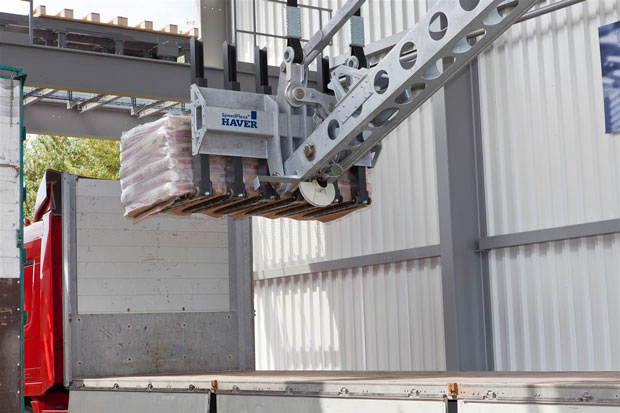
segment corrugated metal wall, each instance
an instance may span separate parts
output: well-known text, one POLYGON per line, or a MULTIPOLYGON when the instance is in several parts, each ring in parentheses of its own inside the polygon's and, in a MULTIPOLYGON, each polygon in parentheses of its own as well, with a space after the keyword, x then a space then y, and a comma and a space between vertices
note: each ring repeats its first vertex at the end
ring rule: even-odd
POLYGON ((620 274, 620 234, 611 235, 503 249, 492 251, 490 257, 494 341, 496 370, 620 370, 620 274))
MULTIPOLYGON (((588 0, 580 4, 515 26, 480 58, 481 96, 484 162, 489 236, 620 217, 620 140, 614 135, 605 135, 597 27, 618 20, 620 4, 617 0, 588 0)), ((421 318, 432 325, 434 344, 443 340, 442 317, 436 318, 441 300, 415 301, 413 297, 394 303, 397 295, 389 291, 405 292, 404 279, 417 291, 441 299, 440 269, 437 259, 417 262, 404 278, 395 265, 300 276, 284 279, 256 281, 258 368, 297 368, 416 369, 441 368, 445 363, 443 352, 433 352, 418 339, 419 328, 402 329, 412 338, 410 355, 399 346, 401 335, 393 335, 386 322, 370 327, 359 320, 369 318, 393 320, 404 310, 400 303, 408 301, 407 315, 421 318), (379 289, 379 297, 388 297, 386 304, 376 305, 377 295, 369 296, 365 288, 379 289), (359 317, 347 323, 348 308, 358 308, 359 317), (433 280, 424 287, 416 283, 429 274, 433 280), (396 355, 398 362, 390 361, 388 355, 396 355)), ((620 287, 619 237, 614 235, 491 251, 489 255, 495 361, 497 370, 573 370, 620 369, 618 326, 620 322, 620 307, 616 298, 620 287)), ((255 271, 431 244, 438 242, 434 144, 431 107, 427 105, 388 140, 383 158, 371 176, 374 204, 370 209, 328 225, 287 221, 254 220, 255 271)), ((410 26, 423 10, 423 1, 376 1, 370 1, 363 11, 367 24, 367 41, 375 41, 410 26)), ((281 5, 271 4, 261 7, 258 30, 278 33, 283 24, 281 5)), ((348 33, 344 33, 329 52, 334 55, 346 52, 348 33)), ((251 29, 251 7, 246 7, 239 22, 251 29)), ((282 49, 270 53, 271 64, 279 62, 282 49)), ((332 1, 310 3, 335 8, 342 2, 332 1)), ((307 14, 304 20, 305 37, 310 33, 307 14)), ((254 41, 250 35, 245 42, 250 51, 254 41)), ((258 38, 259 45, 267 45, 267 40, 258 38)), ((314 25, 319 12, 312 12, 314 25)))
MULTIPOLYGON (((438 258, 419 262, 399 263, 318 274, 301 274, 288 279, 255 281, 257 369, 300 369, 339 368, 360 370, 393 369, 435 370, 445 367, 440 274, 438 258), (342 295, 349 297, 346 305, 336 298, 342 295), (329 329, 320 328, 321 322, 328 323, 329 329)), ((378 166, 370 172, 372 207, 330 224, 256 218, 253 222, 254 270, 262 270, 436 244, 439 240, 434 139, 431 107, 430 102, 402 125, 386 140, 378 166)), ((366 41, 372 42, 411 27, 425 10, 425 1, 367 1, 362 11, 366 24, 366 41)), ((284 34, 284 6, 265 0, 257 0, 257 31, 284 34)), ((329 19, 329 13, 302 9, 303 35, 307 39, 319 26, 319 12, 323 23, 329 19)), ((238 28, 252 30, 252 0, 237 0, 238 28)), ((281 62, 283 40, 258 37, 258 44, 269 48, 269 64, 281 62)), ((327 53, 332 57, 348 52, 349 29, 347 24, 327 53)), ((253 36, 240 34, 238 39, 240 60, 252 61, 253 36)), ((337 10, 345 1, 308 1, 301 2, 337 10)))
MULTIPOLYGON (((598 36, 598 27, 619 19, 620 2, 616 0, 587 0, 581 4, 514 26, 480 60, 485 173, 489 234, 493 235, 552 227, 620 217, 620 140, 617 135, 605 135, 598 36)), ((620 238, 616 235, 491 251, 490 263, 496 369, 504 370, 620 370, 618 327, 620 323, 620 309, 617 298, 620 291, 620 238)))
POLYGON ((602 84, 597 27, 618 20, 620 4, 617 0, 588 0, 580 4, 516 25, 493 45, 480 60, 483 135, 489 235, 509 233, 620 217, 620 140, 617 135, 605 135, 602 84))
POLYGON ((256 333, 256 364, 258 369, 287 369, 310 370, 314 369, 371 370, 445 370, 443 319, 439 260, 435 258, 415 261, 257 281, 255 285, 256 333))

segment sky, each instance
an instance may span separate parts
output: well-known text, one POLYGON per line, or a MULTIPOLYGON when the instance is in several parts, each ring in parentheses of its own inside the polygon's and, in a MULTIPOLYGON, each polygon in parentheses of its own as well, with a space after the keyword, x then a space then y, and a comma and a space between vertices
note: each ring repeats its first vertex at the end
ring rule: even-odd
MULTIPOLYGON (((199 19, 197 15, 197 0, 150 0, 146 1, 126 0, 34 0, 34 7, 45 5, 48 14, 55 14, 65 8, 74 10, 74 17, 80 19, 91 12, 100 13, 102 22, 107 22, 118 16, 128 17, 130 26, 135 26, 144 20, 154 21, 154 29, 160 29, 169 24, 177 24, 180 30, 187 31, 193 27, 199 27, 199 19)), ((29 3, 22 0, 1 0, 0 12, 28 14, 29 3)))

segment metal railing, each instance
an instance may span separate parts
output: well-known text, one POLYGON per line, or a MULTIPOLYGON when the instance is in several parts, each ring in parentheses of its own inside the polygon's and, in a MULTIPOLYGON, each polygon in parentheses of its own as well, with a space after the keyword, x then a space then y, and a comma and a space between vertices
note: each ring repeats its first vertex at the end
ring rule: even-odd
MULTIPOLYGON (((281 39, 286 39, 287 36, 257 31, 257 11, 256 4, 257 0, 252 0, 252 30, 242 29, 238 29, 237 9, 237 0, 233 0, 233 27, 234 43, 238 45, 238 35, 239 33, 253 36, 253 42, 254 46, 258 46, 257 36, 281 39)), ((324 7, 305 4, 298 4, 298 8, 304 8, 319 11, 319 27, 323 27, 323 14, 324 12, 328 13, 328 20, 331 19, 333 13, 333 9, 324 7)), ((280 4, 286 6, 286 1, 282 0, 264 0, 262 1, 280 4)), ((309 40, 301 38, 301 42, 306 42, 309 40)))

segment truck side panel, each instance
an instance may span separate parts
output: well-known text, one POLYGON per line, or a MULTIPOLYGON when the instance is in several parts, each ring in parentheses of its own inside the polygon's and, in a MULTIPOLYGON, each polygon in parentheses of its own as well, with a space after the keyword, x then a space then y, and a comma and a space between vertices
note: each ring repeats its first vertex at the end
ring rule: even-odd
POLYGON ((134 225, 131 220, 123 218, 123 210, 120 201, 120 187, 117 181, 78 179, 76 194, 78 310, 81 314, 125 313, 224 312, 229 310, 227 221, 220 219, 212 219, 206 216, 186 217, 162 216, 146 219, 134 225))
MULTIPOLYGON (((65 243, 64 253, 69 289, 65 294, 70 314, 65 315, 70 332, 64 348, 70 379, 119 375, 184 373, 229 370, 253 367, 253 351, 248 351, 246 343, 253 343, 252 308, 247 308, 239 314, 238 302, 251 303, 251 251, 236 252, 235 243, 229 243, 228 227, 237 228, 225 219, 215 219, 202 215, 190 217, 160 216, 150 217, 136 224, 123 218, 118 181, 94 180, 65 176, 63 187, 63 212, 65 243), (229 265, 229 261, 247 261, 246 265, 229 265)), ((242 244, 249 250, 249 242, 242 244)))

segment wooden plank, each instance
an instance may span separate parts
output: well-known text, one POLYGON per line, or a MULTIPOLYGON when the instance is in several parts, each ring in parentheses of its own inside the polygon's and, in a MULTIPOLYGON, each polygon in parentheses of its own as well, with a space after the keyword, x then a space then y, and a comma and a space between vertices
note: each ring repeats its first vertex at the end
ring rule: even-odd
POLYGON ((78 296, 78 310, 80 314, 133 313, 181 312, 194 312, 225 311, 229 311, 228 298, 228 294, 223 295, 154 295, 132 296, 125 295, 109 296, 78 296))
POLYGON ((76 205, 79 211, 86 211, 94 213, 112 213, 122 215, 124 211, 120 201, 120 194, 109 196, 85 196, 81 194, 77 196, 76 205))
POLYGON ((128 18, 120 16, 118 16, 116 17, 107 24, 125 27, 129 26, 128 25, 128 18))
POLYGON ((150 30, 152 31, 153 29, 153 23, 152 21, 144 20, 136 26, 136 28, 150 30))
POLYGON ((82 178, 78 178, 77 185, 77 192, 78 196, 114 197, 120 199, 121 194, 120 183, 116 180, 105 180, 82 178))
MULTIPOLYGON (((19 204, 17 203, 7 204, 9 203, 0 203, 0 231, 15 231, 19 229, 20 211, 19 204)), ((12 239, 15 239, 14 235, 12 239)))
MULTIPOLYGON (((76 202, 78 211, 85 212, 113 214, 118 214, 122 220, 124 211, 120 201, 120 195, 106 196, 86 196, 80 193, 77 198, 76 202)), ((226 220, 196 214, 195 216, 187 216, 183 218, 179 218, 176 216, 161 215, 157 218, 179 219, 177 220, 189 219, 194 220, 191 226, 198 225, 204 226, 204 231, 210 231, 212 227, 222 229, 227 227, 226 220)), ((147 222, 153 222, 153 229, 156 229, 156 221, 150 220, 147 222)))
MULTIPOLYGON (((205 231, 204 222, 201 216, 195 216, 177 217, 165 215, 158 215, 156 218, 150 217, 136 224, 129 220, 124 219, 120 214, 92 214, 78 211, 76 217, 78 229, 102 229, 131 230, 143 230, 186 231, 190 232, 195 231, 205 231)), ((227 232, 227 220, 223 218, 221 219, 213 219, 219 224, 210 229, 210 232, 219 233, 224 237, 227 232)))
POLYGON ((83 246, 104 246, 108 245, 125 246, 136 246, 134 245, 161 247, 181 247, 190 246, 202 248, 225 248, 228 244, 227 238, 218 233, 192 231, 194 232, 180 231, 133 231, 99 230, 85 229, 78 232, 79 244, 83 246))
MULTIPOLYGON (((59 16, 51 15, 46 14, 46 10, 41 13, 36 11, 41 7, 45 10, 45 6, 38 6, 35 10, 34 15, 40 17, 52 20, 64 20, 83 23, 86 23, 90 25, 102 26, 115 27, 119 27, 123 29, 131 30, 136 31, 141 31, 155 33, 161 33, 161 30, 154 30, 142 28, 138 26, 133 27, 128 25, 126 26, 120 26, 116 24, 112 21, 108 23, 98 21, 83 19, 75 19, 64 18, 59 16)), ((165 33, 168 35, 178 37, 192 37, 187 33, 171 33, 165 33)), ((97 13, 90 13, 93 14, 99 14, 97 13)))
POLYGON ((100 13, 90 13, 86 15, 82 20, 95 23, 100 23, 100 13))
POLYGON ((132 296, 147 295, 214 295, 222 294, 227 295, 229 291, 228 279, 203 279, 199 278, 189 279, 119 279, 97 278, 92 278, 88 279, 81 279, 79 285, 79 296, 132 295, 132 296))
POLYGON ((16 230, 0 230, 0 238, 3 242, 0 242, 0 257, 5 258, 14 258, 19 259, 20 255, 19 249, 17 246, 17 235, 16 230))
POLYGON ((65 9, 67 8, 63 9, 58 13, 57 12, 56 16, 59 17, 66 19, 74 19, 74 13, 72 9, 65 9))
POLYGON ((135 246, 131 247, 121 246, 80 246, 78 236, 77 258, 77 262, 114 262, 137 263, 160 262, 184 262, 203 263, 207 264, 212 263, 228 263, 228 258, 227 248, 213 248, 171 247, 162 248, 135 246))
MULTIPOLYGON (((18 141, 20 135, 18 127, 7 127, 7 125, 0 125, 5 134, 0 140, 0 165, 12 165, 16 167, 19 165, 20 159, 20 150, 18 141)), ((6 169, 10 172, 11 171, 15 172, 17 170, 13 168, 6 168, 6 166, 1 169, 6 169)))
POLYGON ((126 263, 108 262, 104 263, 86 262, 77 263, 77 270, 80 280, 90 278, 127 279, 131 279, 154 278, 159 279, 163 278, 167 279, 186 278, 219 279, 228 279, 228 264, 226 263, 204 265, 203 263, 180 263, 160 262, 138 263, 126 263))

